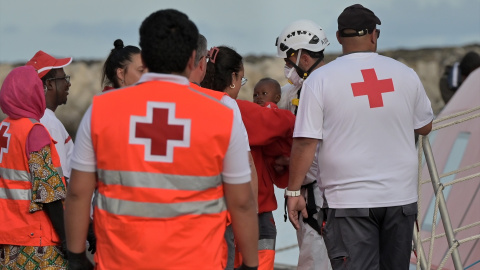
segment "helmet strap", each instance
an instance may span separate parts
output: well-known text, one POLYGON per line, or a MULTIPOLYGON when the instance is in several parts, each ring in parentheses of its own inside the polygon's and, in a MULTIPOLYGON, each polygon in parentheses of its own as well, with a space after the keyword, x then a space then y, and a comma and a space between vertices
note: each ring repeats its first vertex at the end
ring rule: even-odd
POLYGON ((323 56, 322 58, 318 58, 316 62, 306 71, 305 71, 301 68, 298 65, 300 61, 300 60, 302 49, 299 49, 299 50, 296 63, 295 63, 288 58, 286 58, 286 59, 290 65, 292 65, 295 69, 297 73, 302 79, 306 79, 310 74, 317 66, 323 59, 323 56))
POLYGON ((298 66, 301 57, 302 49, 299 49, 297 58, 296 63, 295 63, 288 58, 286 58, 286 61, 295 68, 295 69, 297 73, 300 77, 300 78, 304 78, 304 79, 308 76, 303 69, 298 66))
POLYGON ((310 68, 305 74, 306 75, 304 79, 309 76, 309 75, 316 67, 323 59, 324 58, 319 58, 310 68))

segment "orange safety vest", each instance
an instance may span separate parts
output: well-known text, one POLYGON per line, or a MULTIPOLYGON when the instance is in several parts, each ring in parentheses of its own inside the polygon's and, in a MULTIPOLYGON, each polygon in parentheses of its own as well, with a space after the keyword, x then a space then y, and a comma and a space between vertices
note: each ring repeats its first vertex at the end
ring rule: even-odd
POLYGON ((187 86, 164 81, 149 81, 130 88, 121 89, 97 96, 93 99, 91 122, 91 136, 97 161, 98 185, 98 195, 94 212, 95 231, 97 239, 97 250, 95 257, 98 269, 222 269, 223 244, 226 218, 226 206, 223 194, 222 174, 224 157, 229 144, 233 120, 233 111, 216 100, 187 86))
MULTIPOLYGON (((29 134, 34 125, 42 125, 34 119, 24 118, 14 120, 8 117, 0 125, 0 205, 0 244, 16 245, 23 246, 51 246, 61 242, 52 225, 50 220, 44 211, 29 212, 29 208, 32 198, 32 184, 33 176, 30 171, 26 154, 26 143, 29 134)), ((52 162, 65 185, 65 180, 61 169, 60 160, 55 148, 53 141, 50 144, 52 162)))

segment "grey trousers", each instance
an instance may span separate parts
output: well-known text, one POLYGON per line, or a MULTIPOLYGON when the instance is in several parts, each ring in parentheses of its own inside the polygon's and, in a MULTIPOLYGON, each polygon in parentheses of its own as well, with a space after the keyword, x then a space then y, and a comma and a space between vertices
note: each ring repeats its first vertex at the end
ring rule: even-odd
POLYGON ((353 270, 378 269, 408 270, 412 248, 413 227, 417 212, 417 203, 413 203, 407 205, 391 207, 371 208, 328 209, 324 238, 331 264, 334 270, 345 269, 353 270))

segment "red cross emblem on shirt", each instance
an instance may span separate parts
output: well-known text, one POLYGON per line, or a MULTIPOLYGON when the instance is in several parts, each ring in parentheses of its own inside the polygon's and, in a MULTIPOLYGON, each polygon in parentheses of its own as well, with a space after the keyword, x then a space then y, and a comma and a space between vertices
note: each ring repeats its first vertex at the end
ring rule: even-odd
POLYGON ((354 97, 365 95, 367 95, 369 100, 370 108, 383 107, 383 102, 382 93, 393 92, 394 88, 392 79, 388 79, 378 80, 376 73, 374 69, 364 69, 366 70, 361 70, 364 82, 351 83, 354 97))
POLYGON ((131 116, 130 122, 129 144, 140 144, 145 146, 145 161, 169 162, 173 162, 174 147, 190 147, 191 119, 181 119, 175 118, 175 103, 155 102, 147 102, 147 116, 131 116))
POLYGON ((2 162, 3 158, 3 153, 8 153, 9 143, 11 134, 7 133, 10 126, 10 123, 6 122, 2 122, 1 126, 0 127, 0 163, 2 162))

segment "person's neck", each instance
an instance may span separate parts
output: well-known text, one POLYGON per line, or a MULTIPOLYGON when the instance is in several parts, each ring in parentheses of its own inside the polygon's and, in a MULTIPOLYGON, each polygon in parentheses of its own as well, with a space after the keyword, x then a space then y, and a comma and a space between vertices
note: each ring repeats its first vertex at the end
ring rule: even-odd
POLYGON ((351 48, 344 46, 342 49, 343 55, 351 54, 352 53, 369 52, 376 52, 376 50, 375 49, 364 46, 365 47, 355 47, 351 48))
POLYGON ((59 105, 48 104, 47 102, 46 107, 47 108, 51 110, 51 111, 55 112, 58 106, 59 105))
POLYGON ((321 61, 314 67, 310 73, 317 69, 325 64, 324 60, 321 61))

